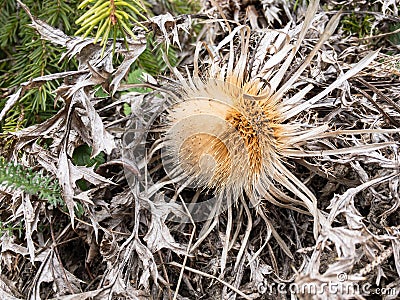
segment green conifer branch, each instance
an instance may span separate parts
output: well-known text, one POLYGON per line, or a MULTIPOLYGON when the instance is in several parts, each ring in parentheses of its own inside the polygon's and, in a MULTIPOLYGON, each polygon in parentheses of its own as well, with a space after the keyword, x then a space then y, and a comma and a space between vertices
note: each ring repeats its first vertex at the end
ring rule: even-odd
POLYGON ((83 0, 78 7, 79 9, 88 8, 88 9, 81 17, 76 20, 76 24, 81 26, 75 35, 82 34, 84 38, 90 35, 94 35, 95 43, 101 39, 100 45, 104 45, 107 40, 111 37, 115 40, 116 38, 121 36, 125 38, 127 34, 134 38, 134 34, 131 30, 131 26, 128 25, 133 23, 133 24, 144 27, 139 20, 147 20, 147 17, 143 14, 146 12, 146 8, 142 5, 140 1, 134 0, 83 0))
POLYGON ((55 206, 60 205, 64 203, 61 197, 60 187, 53 177, 46 175, 42 172, 37 172, 30 168, 26 168, 19 164, 7 163, 4 158, 0 158, 0 187, 15 189, 20 189, 29 194, 36 195, 43 200, 47 200, 51 204, 55 206))
MULTIPOLYGON (((31 22, 28 15, 24 12, 14 0, 0 0, 0 88, 4 90, 16 88, 22 83, 39 76, 60 72, 67 69, 74 69, 74 61, 58 63, 63 50, 47 42, 40 39, 35 30, 28 26, 31 22)), ((57 82, 46 82, 41 88, 32 90, 26 93, 11 112, 7 115, 7 119, 1 125, 3 131, 14 131, 31 124, 39 123, 54 114, 54 96, 52 92, 58 86, 57 82)), ((77 27, 70 15, 77 10, 78 0, 46 0, 42 1, 24 0, 25 4, 31 9, 32 13, 53 26, 61 29, 71 35, 77 27)), ((0 96, 0 110, 3 108, 7 99, 0 96)))

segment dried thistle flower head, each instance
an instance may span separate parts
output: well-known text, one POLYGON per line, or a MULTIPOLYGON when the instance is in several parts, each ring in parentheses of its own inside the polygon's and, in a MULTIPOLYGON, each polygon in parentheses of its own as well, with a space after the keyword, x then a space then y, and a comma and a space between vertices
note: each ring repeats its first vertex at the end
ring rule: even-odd
MULTIPOLYGON (((304 206, 316 219, 320 217, 315 196, 286 166, 288 159, 299 157, 324 155, 319 151, 304 151, 303 147, 308 141, 317 139, 329 129, 328 125, 303 124, 295 118, 370 63, 378 53, 371 53, 345 74, 341 76, 328 87, 308 100, 304 97, 314 88, 310 83, 294 95, 288 92, 323 44, 335 30, 339 19, 337 14, 327 25, 325 31, 303 63, 284 83, 283 80, 300 47, 318 6, 318 1, 311 1, 301 30, 296 37, 296 41, 292 41, 288 26, 282 31, 267 30, 259 37, 258 46, 255 50, 251 50, 250 29, 245 26, 236 27, 214 50, 206 77, 200 78, 198 63, 200 48, 196 50, 193 75, 186 79, 177 69, 173 70, 183 86, 180 97, 169 110, 167 120, 168 124, 163 141, 166 157, 164 164, 170 176, 186 185, 194 183, 213 190, 220 195, 235 199, 246 193, 253 205, 257 205, 264 198, 275 204, 299 210, 298 205, 304 206), (229 45, 228 55, 220 57, 219 52, 225 45, 229 45), (239 52, 234 46, 235 37, 239 37, 239 52), (289 196, 284 190, 291 192, 295 196, 289 196)), ((354 149, 342 149, 338 152, 354 151, 354 149)), ((315 227, 320 223, 316 220, 315 227)))
POLYGON ((173 171, 175 175, 185 174, 196 183, 221 192, 226 191, 237 198, 243 189, 248 193, 259 183, 263 182, 269 184, 265 179, 269 178, 275 171, 274 167, 279 160, 279 154, 289 141, 284 133, 294 130, 282 124, 282 117, 276 104, 271 103, 266 96, 266 91, 259 79, 244 86, 238 82, 234 81, 238 78, 232 77, 224 81, 213 78, 209 78, 206 82, 199 81, 194 89, 185 90, 185 100, 173 106, 168 117, 171 126, 166 134, 165 143, 171 157, 175 157, 173 171))

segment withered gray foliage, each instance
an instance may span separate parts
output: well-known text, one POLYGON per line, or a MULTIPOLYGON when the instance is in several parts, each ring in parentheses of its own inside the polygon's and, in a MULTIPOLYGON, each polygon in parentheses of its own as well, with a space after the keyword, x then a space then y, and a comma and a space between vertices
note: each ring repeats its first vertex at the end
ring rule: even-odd
MULTIPOLYGON (((80 63, 77 70, 39 77, 23 84, 8 100, 0 115, 0 120, 26 91, 53 79, 63 79, 63 83, 54 91, 57 100, 65 104, 57 114, 43 123, 13 133, 14 149, 9 156, 19 163, 45 171, 59 181, 66 208, 56 208, 22 191, 1 190, 1 261, 0 292, 4 299, 204 299, 321 299, 361 299, 385 287, 384 299, 396 299, 400 293, 399 142, 399 54, 388 55, 395 47, 371 53, 370 46, 353 37, 344 37, 340 29, 326 28, 331 15, 321 10, 305 17, 300 12, 294 18, 286 1, 261 1, 254 4, 236 0, 231 6, 225 1, 212 1, 204 6, 203 17, 208 16, 197 39, 207 46, 203 48, 181 43, 191 30, 192 18, 161 15, 150 20, 148 25, 159 40, 182 49, 183 65, 171 69, 170 76, 155 78, 145 74, 142 85, 125 84, 124 79, 131 66, 146 48, 146 31, 135 29, 136 39, 120 40, 114 45, 110 41, 104 50, 91 39, 71 37, 30 15, 33 26, 42 38, 65 48, 65 59, 75 58, 80 63), (282 99, 293 106, 286 113, 290 124, 300 125, 316 138, 304 137, 294 142, 284 158, 291 175, 307 187, 315 205, 306 212, 297 186, 290 188, 288 178, 273 181, 270 189, 275 197, 251 199, 258 204, 252 208, 246 196, 239 197, 221 214, 203 222, 193 223, 187 206, 211 196, 205 189, 186 189, 177 185, 163 172, 159 157, 160 134, 166 127, 162 122, 186 81, 190 82, 192 68, 202 77, 209 76, 208 69, 217 70, 220 62, 240 55, 241 45, 232 22, 223 18, 230 17, 236 22, 249 23, 249 54, 241 64, 246 76, 258 77, 250 71, 261 69, 268 78, 276 78, 275 91, 285 91, 282 99), (72 159, 74 150, 84 144, 91 146, 93 158, 102 152, 106 154, 106 162, 97 167, 76 166, 72 159), (279 30, 266 30, 266 24, 275 22, 283 13, 288 22, 279 30), (151 92, 138 93, 126 90, 137 86, 153 88, 151 92), (123 103, 131 107, 130 117, 122 114, 123 103), (138 148, 143 149, 145 159, 137 159, 138 148), (78 183, 83 178, 89 189, 82 189, 78 183), (105 97, 95 96, 100 88, 106 93, 105 97), (259 16, 256 7, 269 9, 259 16), (342 289, 332 294, 331 285, 342 289), (316 54, 307 62, 307 56, 314 50, 316 54), (321 39, 322 43, 316 48, 322 34, 332 31, 321 39), (129 137, 124 134, 127 128, 133 129, 129 137), (287 55, 292 55, 290 63, 285 66, 287 55), (174 217, 188 222, 175 223, 174 217), (311 128, 325 128, 316 132, 311 128)), ((381 1, 383 13, 396 14, 391 1, 381 1)), ((316 10, 319 3, 311 1, 316 10)))

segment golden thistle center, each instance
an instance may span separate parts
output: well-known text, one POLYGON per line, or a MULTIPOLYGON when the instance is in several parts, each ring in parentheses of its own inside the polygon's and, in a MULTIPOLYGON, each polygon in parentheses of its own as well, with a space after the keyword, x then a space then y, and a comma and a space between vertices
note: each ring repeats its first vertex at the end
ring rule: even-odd
POLYGON ((249 159, 249 163, 253 173, 259 174, 261 170, 262 162, 262 154, 258 132, 255 127, 249 119, 237 110, 232 109, 228 111, 225 120, 230 123, 243 140, 245 145, 247 149, 249 159))

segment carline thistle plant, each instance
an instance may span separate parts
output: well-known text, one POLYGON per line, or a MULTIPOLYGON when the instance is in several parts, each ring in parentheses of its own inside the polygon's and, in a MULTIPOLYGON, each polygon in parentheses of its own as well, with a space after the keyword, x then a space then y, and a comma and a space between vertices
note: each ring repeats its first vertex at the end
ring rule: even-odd
POLYGON ((384 132, 384 129, 368 130, 347 130, 335 131, 327 124, 306 124, 299 122, 297 117, 357 73, 375 59, 377 52, 371 52, 344 74, 340 75, 335 81, 326 88, 307 100, 307 96, 313 88, 313 84, 308 84, 295 94, 288 92, 306 69, 315 55, 337 27, 340 18, 338 14, 330 20, 319 40, 300 66, 286 79, 288 71, 316 14, 319 1, 310 1, 304 22, 297 35, 290 31, 289 25, 282 30, 265 30, 260 36, 259 46, 255 50, 251 46, 251 33, 249 27, 242 25, 230 30, 230 34, 210 53, 210 59, 207 72, 200 72, 198 63, 201 44, 197 47, 194 58, 193 73, 186 76, 175 68, 172 69, 181 87, 168 110, 166 118, 167 125, 161 143, 165 154, 163 164, 170 178, 187 186, 193 184, 212 190, 222 199, 238 199, 244 195, 248 197, 252 205, 258 207, 262 200, 268 200, 274 204, 304 212, 303 207, 314 216, 314 235, 318 234, 319 223, 324 222, 324 217, 317 207, 317 199, 307 186, 288 169, 287 165, 291 158, 317 157, 342 154, 357 153, 388 146, 382 143, 347 148, 316 151, 307 151, 303 148, 309 141, 344 134, 359 134, 365 132, 384 132), (228 49, 225 56, 219 54, 224 47, 228 49), (233 47, 238 39, 239 47, 233 47))

